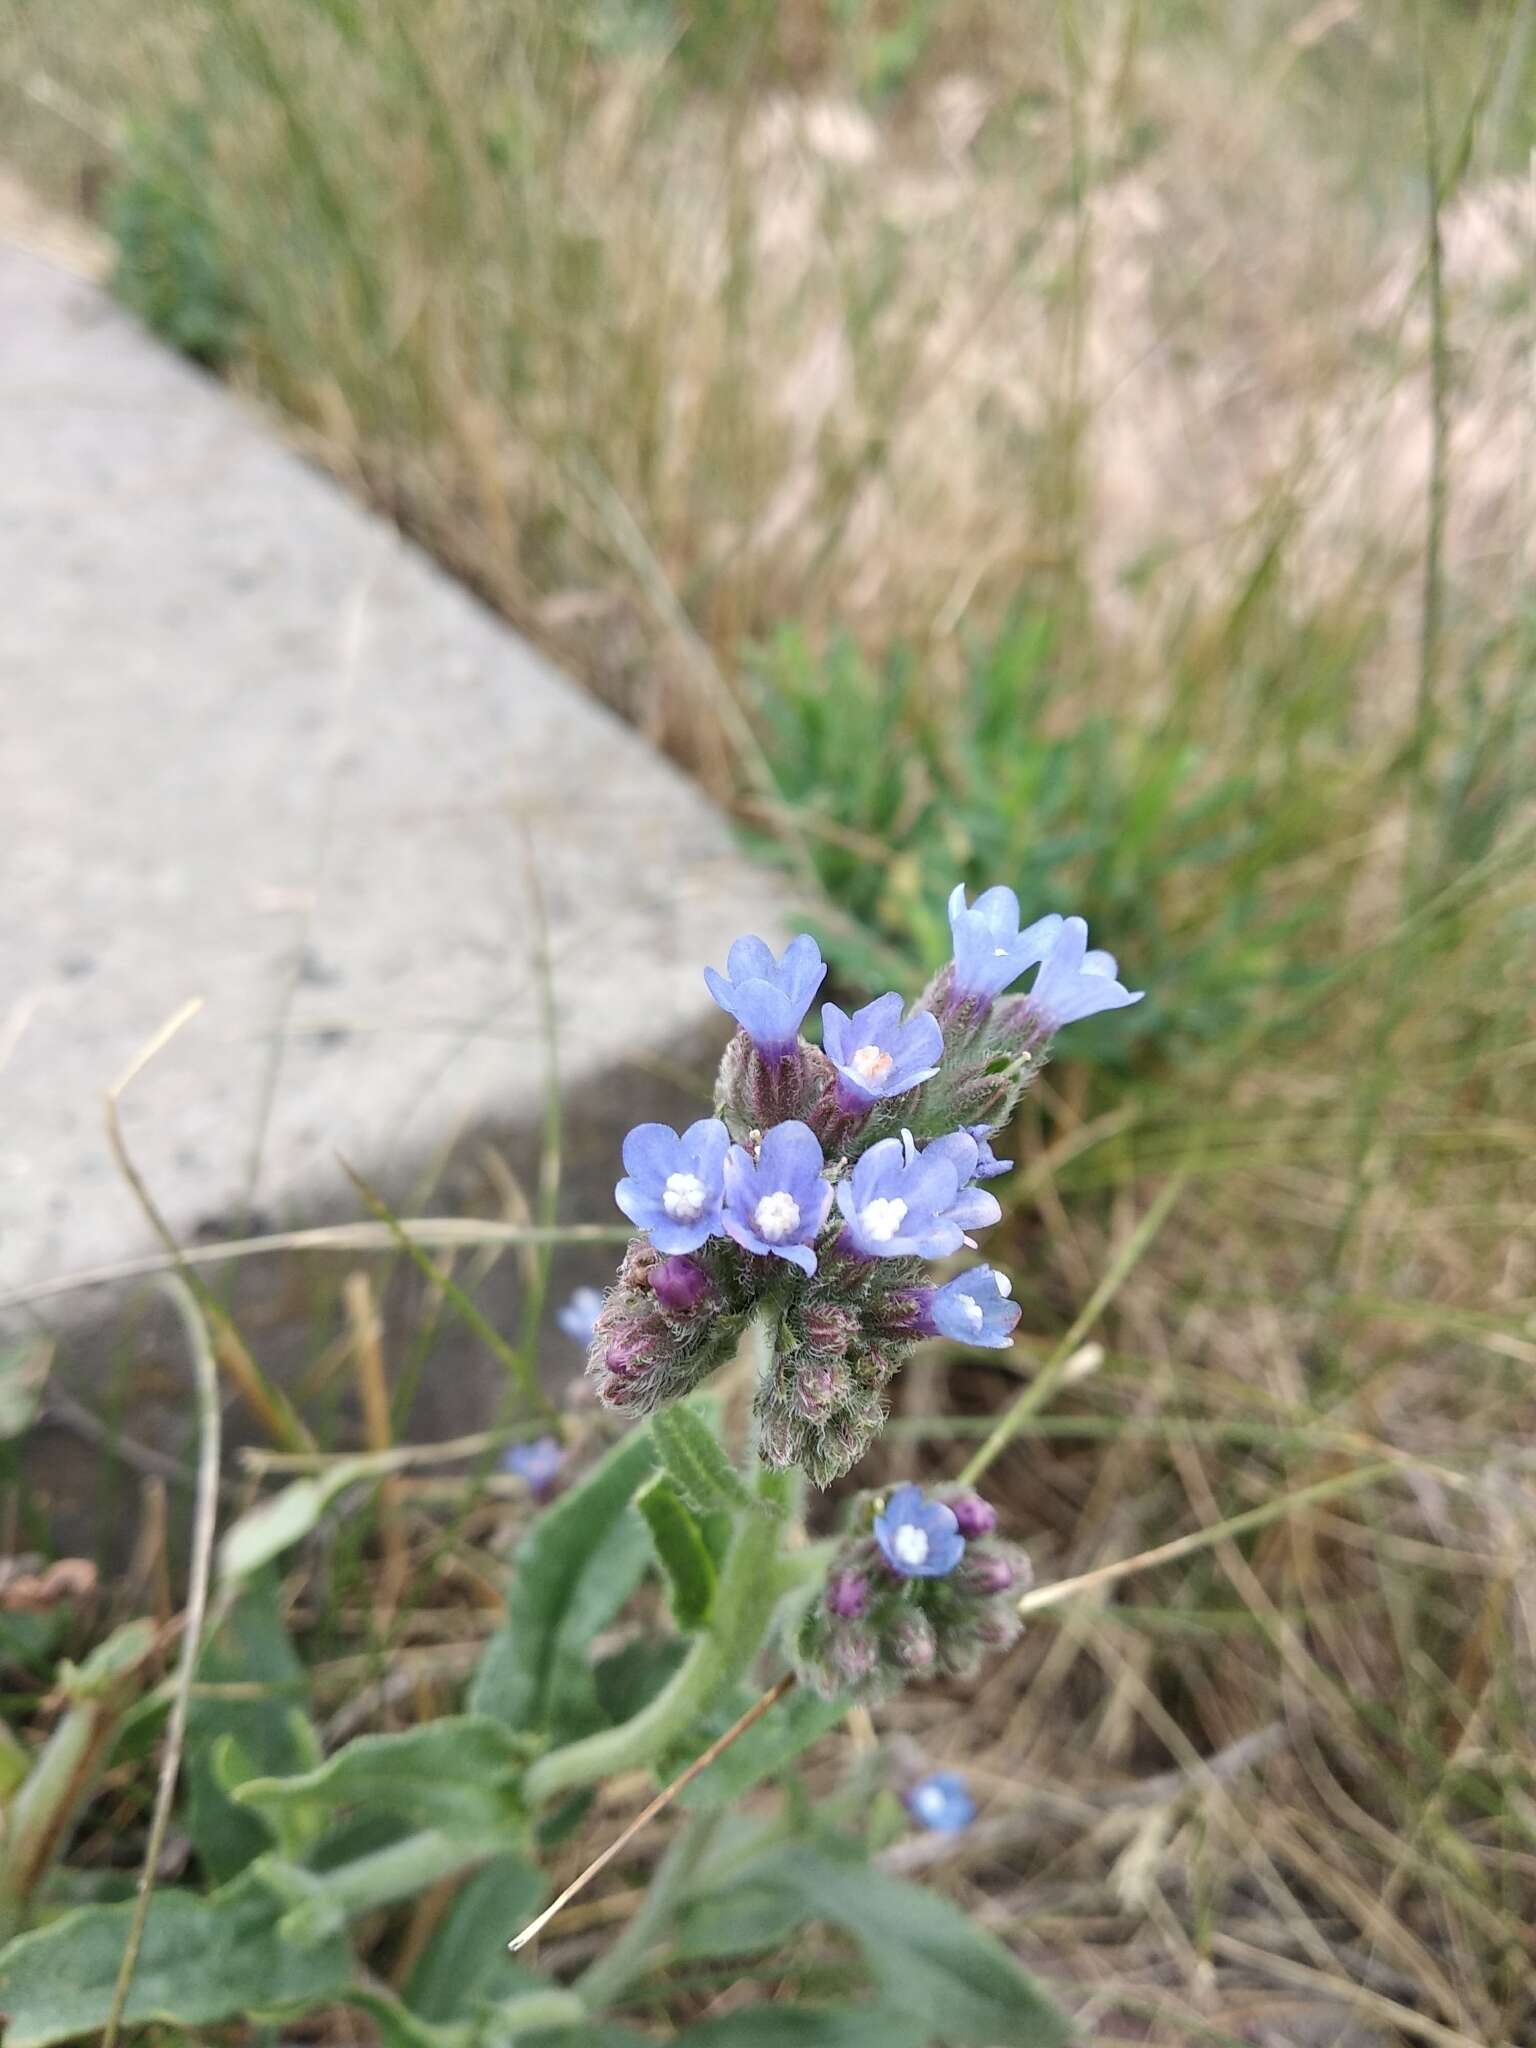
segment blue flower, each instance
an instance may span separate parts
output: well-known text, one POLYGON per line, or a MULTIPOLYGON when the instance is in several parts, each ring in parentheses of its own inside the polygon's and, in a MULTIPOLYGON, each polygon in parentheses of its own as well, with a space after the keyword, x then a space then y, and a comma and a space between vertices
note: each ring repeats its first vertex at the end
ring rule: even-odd
POLYGON ((912 1785, 905 1794, 903 1802, 912 1818, 922 1826, 941 1833, 958 1833, 967 1828, 976 1817, 977 1807, 962 1774, 950 1771, 940 1771, 929 1774, 912 1785))
MULTIPOLYGON (((923 1149, 921 1157, 929 1161, 946 1160, 955 1170, 959 1192, 946 1213, 948 1221, 959 1225, 963 1232, 988 1227, 1000 1220, 1001 1210, 997 1198, 973 1185, 981 1177, 981 1146, 969 1131, 960 1131, 930 1141, 923 1149)), ((910 1133, 903 1130, 902 1140, 906 1157, 909 1161, 918 1155, 910 1133)), ((968 1234, 963 1241, 971 1243, 968 1234)))
POLYGON ((960 1561, 966 1547, 953 1511, 941 1502, 925 1500, 920 1487, 906 1483, 892 1491, 883 1512, 874 1519, 874 1537, 888 1565, 901 1577, 939 1577, 948 1575, 960 1561))
POLYGON ((631 1131, 623 1143, 623 1160, 628 1176, 617 1185, 614 1196, 622 1211, 649 1235, 656 1248, 669 1255, 691 1251, 720 1231, 725 1159, 730 1140, 725 1124, 715 1118, 696 1121, 680 1137, 671 1127, 658 1123, 642 1124, 631 1131))
POLYGON ((757 1160, 744 1146, 732 1145, 725 1161, 724 1229, 735 1241, 754 1254, 780 1257, 813 1275, 817 1261, 811 1247, 824 1224, 832 1199, 832 1187, 823 1177, 824 1157, 814 1133, 802 1122, 790 1121, 772 1127, 763 1138, 757 1160))
POLYGON ((926 1311, 926 1321, 932 1332, 955 1341, 987 1348, 1008 1348, 1021 1314, 1018 1305, 1010 1299, 1011 1284, 1006 1276, 985 1265, 961 1274, 933 1292, 926 1311))
POLYGON ((979 1181, 985 1180, 1004 1174, 1012 1169, 1013 1160, 999 1160, 992 1151, 990 1140, 994 1132, 994 1127, 983 1124, 966 1127, 966 1134, 975 1140, 978 1150, 978 1159, 973 1178, 979 1181))
POLYGON ((717 1004, 737 1021, 766 1059, 780 1060, 791 1050, 804 1017, 827 971, 814 939, 804 933, 791 941, 778 961, 766 943, 753 935, 737 940, 729 950, 725 976, 710 967, 704 970, 707 987, 717 1004))
POLYGON ((555 1320, 561 1330, 584 1348, 590 1345, 603 1301, 603 1293, 595 1287, 585 1286, 576 1289, 557 1312, 555 1320))
POLYGON ((849 1016, 833 1003, 823 1005, 823 1047, 838 1074, 838 1100, 845 1109, 864 1109, 873 1101, 905 1093, 938 1072, 943 1050, 943 1032, 935 1016, 922 1011, 903 1022, 903 1000, 894 991, 880 997, 849 1016))
POLYGON ((536 1496, 542 1496, 554 1482, 565 1462, 566 1453, 558 1440, 552 1435, 544 1435, 534 1440, 510 1446, 503 1455, 502 1468, 522 1479, 536 1496))
POLYGON ((1141 1001, 1144 991, 1130 992, 1117 980, 1117 963, 1112 953, 1086 950, 1087 923, 1075 915, 1062 921, 1027 999, 1028 1011, 1052 1034, 1071 1022, 1141 1001))
POLYGON ((963 883, 952 891, 948 907, 954 950, 953 998, 957 1001, 969 1000, 986 1004, 1010 986, 1020 975, 1043 959, 1062 924, 1061 916, 1050 913, 1020 932, 1018 899, 1012 890, 999 886, 986 890, 968 907, 963 883))
POLYGON ((997 1221, 1001 1212, 995 1198, 966 1184, 975 1165, 976 1143, 963 1132, 932 1142, 920 1152, 907 1132, 900 1137, 880 1141, 862 1155, 849 1178, 838 1185, 835 1196, 845 1221, 844 1244, 860 1257, 943 1257, 967 1241, 966 1230, 997 1221))

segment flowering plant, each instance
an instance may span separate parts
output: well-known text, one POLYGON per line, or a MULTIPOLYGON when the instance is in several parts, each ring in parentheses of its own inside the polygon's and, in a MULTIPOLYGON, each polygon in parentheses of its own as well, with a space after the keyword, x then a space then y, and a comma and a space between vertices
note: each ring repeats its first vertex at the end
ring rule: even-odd
POLYGON ((999 1220, 999 1203, 981 1183, 1008 1169, 990 1147, 1066 1023, 1140 1000, 1120 983, 1112 955, 1087 951, 1084 920, 1047 915, 1022 930, 1014 892, 995 886, 969 904, 962 886, 949 899, 955 956, 908 1013, 894 991, 852 1013, 826 1002, 820 1049, 798 1033, 826 971, 813 939, 801 934, 779 958, 755 936, 735 942, 724 975, 706 969, 708 989, 740 1026, 721 1063, 714 1114, 679 1134, 662 1125, 640 1125, 625 1142, 618 1204, 640 1228, 593 1330, 589 1369, 607 1406, 638 1416, 684 1396, 734 1356, 747 1323, 755 1318, 763 1341, 754 1398, 758 1453, 769 1467, 799 1466, 824 1486, 852 1467, 879 1429, 889 1382, 923 1336, 1001 1348, 1018 1320, 1006 1277, 983 1265, 936 1282, 929 1263, 975 1246, 973 1233, 999 1220), (1028 993, 1007 993, 1031 968, 1039 971, 1028 993))
MULTIPOLYGON (((53 2048, 124 2020, 203 2040, 208 2027, 350 2005, 401 2048, 505 2048, 564 2040, 640 2041, 621 2021, 668 2000, 673 1962, 770 1952, 782 1983, 787 1942, 809 1923, 832 1924, 863 1970, 853 2002, 741 2007, 672 2036, 706 2048, 878 2041, 881 2048, 1060 2048, 1066 2022, 1006 1948, 940 1897, 920 1892, 869 1860, 902 1824, 955 1833, 977 1813, 967 1781, 922 1759, 861 1761, 827 1797, 759 1816, 741 1794, 787 1768, 856 1703, 878 1703, 916 1679, 964 1675, 1016 1637, 1030 1564, 968 1484, 857 1494, 836 1538, 811 1541, 798 1514, 804 1475, 822 1486, 846 1472, 879 1431, 889 1382, 921 1339, 1004 1348, 1020 1316, 1003 1272, 963 1257, 998 1216, 994 1140, 1066 1022, 1135 1000, 1076 918, 1045 918, 1023 930, 1011 892, 951 899, 956 954, 908 1014, 894 993, 848 1013, 827 1003, 819 1049, 799 1033, 826 970, 808 936, 777 956, 758 938, 739 940, 709 987, 739 1026, 722 1059, 714 1114, 682 1130, 642 1123, 625 1139, 617 1203, 638 1229, 605 1296, 581 1289, 556 1316, 561 1331, 585 1344, 600 1401, 637 1424, 605 1446, 601 1423, 561 1417, 527 1376, 528 1415, 497 1435, 499 1490, 526 1527, 507 1581, 505 1624, 485 1642, 458 1713, 333 1741, 307 1709, 274 1563, 315 1529, 338 1489, 393 1476, 398 1454, 335 1460, 333 1478, 300 1477, 223 1532, 207 1639, 190 1624, 177 1704, 186 1713, 186 1833, 198 1879, 122 1902, 39 1909, 52 1845, 79 1799, 79 1757, 104 1758, 156 1631, 135 1624, 66 1679, 66 1716, 27 1774, 0 1857, 0 2002, 14 2048, 53 2048), (674 1797, 689 1809, 629 1925, 575 1977, 550 1955, 509 1963, 503 1944, 524 1945, 674 1797), (658 1772, 665 1787, 549 1906, 540 1867, 598 1784, 638 1770, 658 1772), (754 1456, 739 1463, 706 1382, 741 1354, 750 1372, 754 1456), (639 1637, 603 1650, 649 1573, 665 1585, 672 1630, 645 1599, 639 1637), (380 1971, 419 1940, 423 1947, 398 1990, 380 1971)), ((200 1494, 210 1557, 217 1489, 200 1494)), ((219 1413, 210 1352, 205 1408, 219 1413)))

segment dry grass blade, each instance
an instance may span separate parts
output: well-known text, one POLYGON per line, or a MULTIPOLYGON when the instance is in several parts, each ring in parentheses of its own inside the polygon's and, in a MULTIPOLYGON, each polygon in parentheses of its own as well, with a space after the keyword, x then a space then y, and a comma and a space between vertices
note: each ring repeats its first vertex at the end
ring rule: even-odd
POLYGON ((190 1290, 181 1281, 169 1280, 164 1284, 180 1315, 187 1337, 194 1376, 199 1432, 197 1486, 188 1591, 177 1668, 153 1812, 127 1940, 103 2033, 103 2048, 115 2048, 142 1942, 180 1768, 193 1682, 205 1621, 217 1514, 220 1455, 220 1408, 218 1375, 207 1327, 190 1290))
POLYGON ((245 1402, 276 1442, 289 1449, 313 1448, 313 1438, 280 1390, 270 1385, 250 1354, 229 1316, 192 1272, 170 1226, 151 1195, 130 1154, 122 1128, 120 1109, 122 1095, 139 1074, 201 1010, 204 1000, 199 996, 182 1005, 138 1052, 120 1078, 106 1091, 105 1108, 107 1135, 114 1159, 156 1236, 166 1248, 168 1263, 175 1268, 207 1319, 219 1363, 245 1402))

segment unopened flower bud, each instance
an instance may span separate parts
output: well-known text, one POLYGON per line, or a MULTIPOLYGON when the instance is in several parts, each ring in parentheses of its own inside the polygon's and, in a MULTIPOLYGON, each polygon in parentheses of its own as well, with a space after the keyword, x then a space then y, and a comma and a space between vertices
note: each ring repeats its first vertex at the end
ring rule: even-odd
POLYGON ((997 1527, 997 1514, 991 1505, 974 1493, 968 1493, 951 1500, 949 1504, 961 1534, 969 1541, 990 1535, 997 1527))
POLYGON ((859 1318, 853 1310, 836 1303, 820 1303, 806 1311, 800 1320, 800 1329, 806 1346, 813 1350, 841 1354, 859 1329, 859 1318))
POLYGON ((870 1588, 867 1579, 860 1573, 847 1569, 831 1572, 826 1583, 824 1598, 828 1611, 840 1619, 855 1620, 863 1616, 869 1604, 870 1588))
POLYGON ((992 1597, 1007 1592, 1015 1583, 1015 1572, 1007 1558, 996 1553, 972 1553, 964 1561, 964 1575, 967 1585, 977 1593, 985 1597, 992 1597))
POLYGON ((828 1644, 827 1661, 832 1673, 842 1686, 849 1688, 857 1687, 874 1672, 878 1659, 878 1647, 874 1636, 864 1627, 854 1625, 835 1631, 828 1644))
POLYGON ((650 1290, 663 1310, 679 1320, 692 1316, 715 1294, 715 1287, 707 1272, 687 1255, 674 1255, 655 1265, 648 1274, 650 1290))
POLYGON ((899 1664, 906 1670, 916 1673, 926 1672, 933 1666, 936 1654, 936 1639, 932 1626, 922 1614, 915 1611, 903 1617, 892 1635, 892 1649, 899 1664))

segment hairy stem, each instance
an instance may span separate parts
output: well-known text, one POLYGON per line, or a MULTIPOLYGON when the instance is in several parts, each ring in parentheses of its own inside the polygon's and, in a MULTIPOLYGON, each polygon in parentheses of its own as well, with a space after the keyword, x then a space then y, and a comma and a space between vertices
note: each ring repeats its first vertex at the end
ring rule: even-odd
POLYGON ((710 1622, 671 1681, 651 1703, 630 1721, 554 1750, 536 1762, 529 1771, 524 1787, 530 1805, 537 1805, 562 1792, 652 1763, 683 1735, 727 1687, 743 1675, 765 1639, 784 1584, 778 1566, 784 1510, 791 1496, 788 1475, 764 1470, 758 1477, 758 1495, 767 1512, 743 1512, 718 1587, 710 1622))

